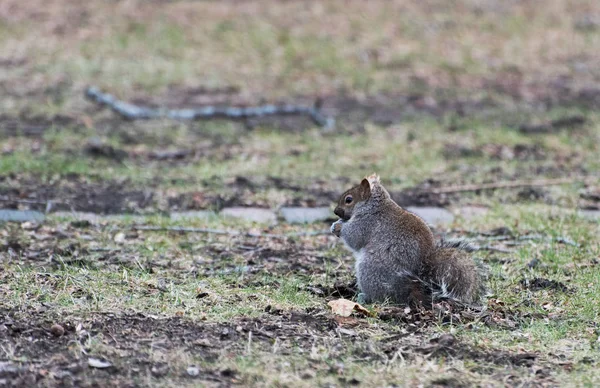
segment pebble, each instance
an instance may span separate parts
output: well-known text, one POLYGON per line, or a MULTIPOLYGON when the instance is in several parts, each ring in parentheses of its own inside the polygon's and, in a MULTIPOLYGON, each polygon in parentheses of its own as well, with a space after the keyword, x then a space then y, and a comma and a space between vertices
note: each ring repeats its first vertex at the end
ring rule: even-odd
POLYGON ((59 324, 53 324, 50 329, 50 331, 55 337, 59 337, 65 334, 65 329, 59 324))
POLYGON ((196 211, 174 212, 170 213, 170 219, 174 221, 188 220, 192 220, 197 219, 205 220, 209 218, 215 214, 214 212, 205 210, 199 210, 201 211, 196 211))
POLYGON ((108 361, 104 361, 96 358, 89 358, 88 361, 88 365, 93 368, 102 369, 108 368, 112 366, 112 363, 108 361))
POLYGON ((199 375, 200 373, 200 371, 198 367, 196 366, 189 366, 187 369, 187 374, 190 376, 194 377, 199 375))

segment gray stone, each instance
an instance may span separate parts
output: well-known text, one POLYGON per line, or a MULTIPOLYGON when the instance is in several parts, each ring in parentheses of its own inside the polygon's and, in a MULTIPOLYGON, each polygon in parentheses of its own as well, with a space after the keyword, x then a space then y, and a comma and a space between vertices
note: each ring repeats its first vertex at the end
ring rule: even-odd
POLYGON ((80 221, 89 221, 90 223, 94 223, 99 221, 103 218, 99 215, 94 213, 84 212, 78 212, 61 211, 55 212, 49 215, 50 218, 63 218, 75 220, 80 221))
POLYGON ((204 220, 209 218, 215 214, 214 212, 205 210, 201 210, 199 211, 174 212, 170 214, 171 220, 175 221, 186 220, 190 220, 199 219, 204 220))
POLYGON ((51 213, 51 218, 64 218, 73 220, 84 221, 89 221, 90 223, 107 222, 120 222, 127 221, 137 223, 144 223, 146 220, 146 216, 133 214, 115 214, 105 215, 88 212, 76 212, 63 211, 51 213))
POLYGON ((101 220, 122 222, 145 223, 146 221, 146 217, 148 217, 143 215, 129 214, 114 214, 110 215, 101 215, 101 220))
POLYGON ((23 210, 0 209, 0 222, 43 222, 45 219, 45 215, 39 211, 23 210))
POLYGON ((281 216, 289 223, 312 223, 326 220, 335 216, 329 207, 318 207, 314 208, 298 207, 284 207, 280 209, 281 216))
POLYGON ((239 218, 249 221, 261 223, 276 223, 276 214, 272 211, 268 209, 260 208, 254 208, 234 207, 222 209, 220 214, 224 216, 239 218))
POLYGON ((405 209, 416 214, 425 220, 425 222, 429 224, 436 225, 448 224, 453 222, 454 218, 453 214, 449 211, 443 208, 437 207, 408 207, 405 209))
POLYGON ((198 367, 196 366, 189 366, 187 369, 187 374, 190 376, 195 377, 199 375, 200 373, 200 371, 198 367))
POLYGON ((594 220, 600 220, 600 210, 579 210, 579 215, 587 219, 594 220))
POLYGON ((112 362, 106 361, 99 359, 90 357, 88 360, 88 365, 93 368, 102 369, 108 368, 112 366, 112 362))

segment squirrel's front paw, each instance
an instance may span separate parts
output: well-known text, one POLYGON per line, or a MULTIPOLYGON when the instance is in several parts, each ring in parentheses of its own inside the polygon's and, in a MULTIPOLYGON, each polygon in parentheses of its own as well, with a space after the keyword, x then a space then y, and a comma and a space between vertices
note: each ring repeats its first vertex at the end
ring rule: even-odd
POLYGON ((367 304, 370 302, 370 298, 364 293, 363 294, 362 292, 357 295, 357 303, 362 305, 363 304, 367 304))
POLYGON ((335 236, 340 237, 342 225, 342 220, 340 219, 332 224, 330 229, 332 234, 337 235, 335 236))

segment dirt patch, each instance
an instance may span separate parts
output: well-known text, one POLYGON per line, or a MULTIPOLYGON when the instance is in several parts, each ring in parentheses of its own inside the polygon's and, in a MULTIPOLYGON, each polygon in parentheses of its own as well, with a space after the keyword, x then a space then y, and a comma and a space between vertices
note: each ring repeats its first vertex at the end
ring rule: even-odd
POLYGON ((562 129, 568 129, 577 128, 586 124, 587 120, 585 116, 579 115, 575 115, 571 116, 568 116, 555 120, 538 123, 525 124, 519 127, 519 131, 526 134, 531 134, 548 133, 558 131, 562 129))
MULTIPOLYGON (((206 188, 187 192, 176 192, 159 188, 163 181, 159 178, 142 190, 126 181, 105 181, 101 183, 92 182, 84 176, 69 175, 51 183, 31 178, 13 176, 0 177, 0 197, 2 208, 45 211, 51 201, 50 211, 73 211, 103 214, 158 214, 171 211, 211 210, 218 211, 227 207, 275 208, 280 207, 327 207, 336 202, 343 191, 352 185, 350 179, 343 177, 332 181, 316 179, 308 182, 297 182, 274 177, 251 179, 240 176, 225 180, 221 176, 201 181, 169 182, 206 188), (275 190, 282 192, 276 200, 268 199, 263 193, 275 190)), ((435 193, 431 190, 445 186, 441 180, 428 179, 417 186, 402 190, 391 190, 390 194, 397 203, 404 207, 418 206, 423 207, 445 207, 469 195, 483 195, 485 190, 475 191, 471 194, 459 193, 435 193)), ((565 171, 574 172, 566 165, 529 167, 527 173, 506 174, 501 168, 487 172, 488 181, 522 179, 523 175, 550 175, 563 176, 565 171)), ((522 201, 543 201, 551 204, 554 200, 544 188, 524 188, 516 191, 514 195, 505 197, 507 202, 522 201)), ((89 151, 108 157, 116 157, 120 152, 110 147, 94 146, 89 151)), ((581 197, 591 204, 596 197, 589 195, 581 197)), ((579 167, 580 174, 585 175, 588 171, 579 167)))
MULTIPOLYGON (((216 88, 210 88, 200 85, 193 86, 187 85, 170 85, 163 93, 152 95, 138 93, 132 96, 127 101, 137 105, 155 108, 164 107, 172 109, 187 108, 199 108, 205 106, 247 106, 252 105, 252 101, 245 98, 240 95, 241 89, 236 86, 232 86, 216 88)), ((265 102, 259 98, 259 102, 265 102)))
POLYGON ((20 361, 11 363, 11 370, 0 371, 16 382, 57 385, 96 386, 109 377, 118 386, 125 386, 146 376, 172 381, 190 381, 194 380, 216 382, 226 385, 241 383, 239 371, 222 368, 217 360, 232 354, 243 354, 247 347, 249 333, 251 333, 254 350, 272 352, 273 341, 277 338, 280 344, 279 352, 284 355, 291 354, 296 346, 309 350, 313 344, 315 333, 326 338, 335 338, 336 322, 323 312, 310 312, 270 310, 270 314, 255 319, 239 318, 229 323, 197 322, 178 317, 158 319, 139 314, 133 315, 95 314, 85 318, 56 316, 50 312, 30 311, 2 311, 0 344, 17 350, 15 355, 20 361), (108 366, 102 367, 92 367, 89 358, 100 360, 108 366), (202 360, 203 367, 196 366, 199 371, 190 375, 188 368, 202 360), (177 354, 185 356, 178 359, 177 354), (58 324, 62 330, 56 330, 58 324))
POLYGON ((6 177, 0 180, 0 196, 3 200, 1 206, 9 208, 24 208, 43 211, 47 209, 51 201, 50 211, 84 211, 102 214, 138 213, 143 209, 149 209, 155 204, 153 200, 154 195, 152 191, 146 190, 127 190, 128 182, 119 182, 89 183, 83 178, 76 176, 70 176, 53 183, 41 183, 33 179, 13 179, 6 177))
POLYGON ((333 286, 325 286, 321 284, 316 284, 310 285, 306 287, 306 291, 317 296, 324 297, 331 299, 335 299, 342 298, 352 300, 358 295, 359 291, 356 280, 347 281, 336 281, 333 286))
POLYGON ((551 157, 551 154, 542 146, 538 144, 531 145, 525 144, 519 144, 512 146, 508 146, 500 144, 488 144, 477 147, 471 147, 453 143, 445 144, 443 154, 448 159, 454 159, 468 157, 485 157, 498 160, 517 160, 521 161, 534 160, 545 160, 551 157))
MULTIPOLYGON (((338 276, 349 274, 352 267, 352 259, 350 255, 334 258, 326 256, 322 253, 327 247, 328 239, 314 240, 309 244, 297 241, 273 239, 267 241, 247 238, 242 240, 230 240, 229 245, 214 244, 203 249, 203 260, 197 263, 192 271, 197 276, 203 277, 220 276, 230 274, 243 274, 247 282, 262 282, 262 277, 266 274, 278 274, 284 276, 295 275, 293 276, 307 277, 325 275, 329 267, 338 265, 338 276)), ((335 291, 318 284, 310 287, 307 291, 323 296, 333 294, 335 291)), ((279 283, 275 281, 271 286, 280 287, 279 283)))
MULTIPOLYGON (((334 189, 330 187, 350 187, 349 179, 343 179, 344 183, 315 180, 305 185, 269 176, 265 181, 252 181, 244 177, 236 177, 231 181, 224 184, 225 189, 216 193, 212 190, 208 192, 198 191, 179 194, 168 198, 168 207, 172 210, 199 210, 208 209, 219 210, 225 207, 271 207, 266 201, 256 194, 269 190, 283 190, 286 194, 282 202, 276 204, 277 206, 296 207, 326 207, 336 202, 345 189, 334 189)), ((417 187, 401 191, 394 191, 390 192, 393 199, 403 206, 426 206, 441 207, 449 205, 456 196, 444 194, 435 194, 428 191, 429 183, 425 183, 417 187)), ((212 187, 206 181, 205 187, 212 187)))
POLYGON ((571 292, 571 289, 561 282, 543 278, 535 278, 531 280, 529 279, 523 279, 519 282, 523 288, 533 291, 550 290, 562 292, 571 292))
POLYGON ((552 199, 548 191, 542 188, 536 187, 528 187, 519 190, 516 194, 517 199, 522 202, 527 201, 544 201, 548 203, 552 203, 552 199))
MULTIPOLYGON (((337 127, 360 131, 366 123, 388 126, 427 115, 436 118, 450 116, 458 118, 478 117, 490 112, 513 110, 517 104, 527 123, 515 122, 513 115, 493 115, 501 122, 527 134, 545 133, 566 129, 577 129, 587 123, 587 118, 582 115, 567 116, 553 120, 529 121, 528 116, 540 113, 539 107, 543 106, 547 110, 556 107, 579 106, 585 102, 585 106, 595 107, 600 105, 600 89, 570 90, 566 95, 562 94, 567 86, 558 87, 551 83, 542 87, 532 89, 537 92, 525 99, 518 91, 498 89, 499 96, 475 98, 469 96, 466 90, 462 91, 463 97, 457 95, 456 91, 439 89, 426 84, 423 92, 409 92, 405 94, 374 94, 358 98, 349 94, 342 93, 323 96, 295 96, 289 99, 277 101, 268 101, 258 95, 254 98, 239 94, 240 89, 234 86, 212 90, 201 86, 195 87, 171 86, 162 94, 150 96, 137 94, 125 100, 135 104, 154 108, 163 107, 174 109, 197 109, 209 106, 220 107, 247 107, 265 104, 285 105, 287 104, 307 107, 318 106, 325 116, 335 118, 337 127)), ((240 122, 248 129, 259 127, 269 127, 291 132, 304 130, 315 125, 308 116, 284 115, 269 116, 234 119, 225 119, 240 122)), ((458 130, 456 123, 448 125, 448 130, 458 130)))
MULTIPOLYGON (((268 103, 278 105, 319 106, 327 117, 335 117, 338 128, 361 129, 366 122, 387 126, 407 120, 423 114, 440 117, 448 113, 457 113, 463 116, 479 112, 483 107, 492 108, 496 105, 482 101, 436 99, 432 93, 401 95, 373 95, 359 99, 348 95, 312 96, 299 96, 283 101, 266 101, 259 96, 252 100, 235 95, 236 88, 228 88, 211 92, 203 88, 170 87, 162 96, 133 96, 130 101, 141 106, 196 109, 208 106, 223 107, 248 107, 268 103)), ((314 125, 308 116, 284 115, 262 116, 235 120, 242 123, 249 129, 260 127, 270 127, 290 131, 301 131, 314 125)))
POLYGON ((125 159, 129 155, 126 151, 112 146, 103 142, 96 138, 92 138, 88 143, 85 148, 85 153, 90 156, 95 157, 100 157, 107 158, 112 160, 121 161, 125 159))
POLYGON ((40 115, 34 116, 29 116, 25 115, 21 116, 13 116, 2 114, 0 117, 0 137, 13 137, 17 136, 34 137, 40 137, 48 130, 55 127, 72 127, 77 125, 77 120, 65 115, 57 115, 49 117, 40 115))
POLYGON ((146 376, 161 378, 168 377, 172 381, 196 379, 230 384, 236 382, 236 371, 223 371, 216 362, 223 346, 227 347, 240 339, 241 335, 234 324, 214 324, 194 323, 181 318, 153 319, 143 315, 119 316, 111 314, 96 315, 85 319, 74 318, 69 319, 28 312, 17 314, 6 312, 2 328, 5 333, 1 341, 3 345, 18 349, 18 357, 27 361, 18 364, 18 369, 10 376, 15 381, 58 386, 101 386, 108 378, 118 386, 127 386, 146 376), (189 376, 185 360, 171 360, 153 356, 156 351, 164 353, 178 350, 196 359, 212 363, 211 368, 202 368, 196 376, 189 376), (102 368, 91 367, 89 361, 91 357, 107 362, 110 366, 102 368), (49 330, 56 322, 65 329, 64 335, 58 337, 49 330), (96 349, 91 349, 84 341, 88 336, 97 340, 96 349))
MULTIPOLYGON (((369 341, 369 332, 361 330, 368 323, 355 319, 338 319, 320 310, 284 311, 268 306, 266 314, 256 318, 236 318, 227 323, 192 321, 181 317, 165 318, 154 318, 141 314, 94 314, 84 317, 56 315, 44 308, 37 310, 3 310, 0 322, 0 343, 4 348, 15 349, 14 359, 0 373, 17 384, 35 384, 55 386, 99 386, 109 378, 117 386, 126 386, 146 376, 170 381, 216 383, 223 385, 243 384, 245 377, 241 371, 221 367, 219 362, 222 358, 246 353, 250 336, 253 352, 272 353, 274 340, 278 343, 277 352, 281 357, 298 353, 298 349, 309 352, 316 342, 336 348, 336 355, 349 351, 365 360, 384 361, 399 350, 408 363, 420 355, 436 358, 454 358, 477 361, 477 368, 499 366, 515 369, 533 367, 538 361, 538 355, 530 353, 513 353, 473 347, 462 343, 449 334, 428 339, 421 336, 408 336, 400 330, 379 341, 369 341), (198 371, 189 374, 191 365, 198 371), (343 338, 354 338, 350 343, 343 338), (201 366, 194 360, 202 360, 201 366)), ((327 373, 343 373, 333 364, 327 373)))
POLYGON ((578 202, 578 208, 585 210, 600 210, 600 188, 596 187, 592 187, 580 193, 580 199, 578 202))
MULTIPOLYGON (((15 176, 0 177, 0 197, 3 207, 11 209, 90 212, 100 214, 146 214, 170 211, 203 210, 220 210, 226 207, 248 207, 267 208, 279 206, 320 207, 330 206, 350 184, 349 179, 343 178, 336 182, 316 180, 303 184, 274 177, 254 181, 244 177, 236 177, 225 182, 220 178, 189 184, 203 186, 210 189, 171 194, 169 191, 162 191, 151 185, 143 190, 134 187, 127 181, 105 181, 101 183, 91 182, 83 176, 69 175, 60 180, 49 183, 30 178, 22 178, 15 176), (268 190, 281 190, 285 194, 278 203, 270 203, 261 194, 268 190)), ((445 207, 458 197, 451 194, 434 194, 428 190, 441 184, 436 181, 427 181, 417 187, 400 191, 391 191, 392 198, 403 206, 424 206, 445 207)), ((90 152, 114 156, 118 151, 100 146, 90 148, 90 152)))

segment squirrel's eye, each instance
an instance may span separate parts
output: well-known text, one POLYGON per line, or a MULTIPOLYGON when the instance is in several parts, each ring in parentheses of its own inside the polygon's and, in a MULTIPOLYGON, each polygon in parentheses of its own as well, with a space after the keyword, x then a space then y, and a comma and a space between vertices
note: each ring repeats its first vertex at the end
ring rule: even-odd
POLYGON ((346 204, 350 204, 353 200, 352 196, 350 195, 349 195, 345 197, 345 202, 346 204))

